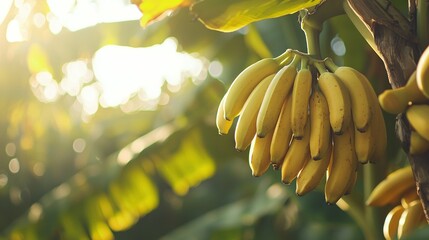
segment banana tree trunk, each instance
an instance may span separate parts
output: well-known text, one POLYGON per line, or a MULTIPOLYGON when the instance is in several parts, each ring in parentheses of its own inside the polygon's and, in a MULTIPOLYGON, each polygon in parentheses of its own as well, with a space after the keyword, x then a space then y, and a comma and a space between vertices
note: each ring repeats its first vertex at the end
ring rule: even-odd
MULTIPOLYGON (((410 4, 410 20, 407 19, 386 0, 347 0, 353 10, 359 17, 368 30, 372 33, 379 55, 384 63, 389 78, 389 82, 393 88, 404 86, 410 76, 416 68, 416 63, 422 51, 419 47, 415 30, 415 5, 410 4)), ((411 128, 403 113, 397 116, 396 129, 396 134, 401 141, 403 148, 408 155, 408 159, 413 170, 418 194, 422 203, 425 213, 426 219, 429 223, 429 152, 422 155, 409 155, 410 136, 411 128)))

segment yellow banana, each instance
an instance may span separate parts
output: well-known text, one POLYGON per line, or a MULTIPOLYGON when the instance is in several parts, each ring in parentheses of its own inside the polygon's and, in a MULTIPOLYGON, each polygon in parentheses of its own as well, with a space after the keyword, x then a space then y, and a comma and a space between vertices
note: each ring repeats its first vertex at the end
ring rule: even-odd
POLYGON ((357 129, 362 132, 366 131, 370 123, 372 116, 372 112, 370 100, 370 92, 368 92, 363 82, 364 81, 368 82, 367 77, 363 78, 357 74, 357 70, 349 67, 341 66, 336 69, 334 73, 342 82, 347 89, 350 95, 352 114, 354 124, 357 129))
POLYGON ((312 74, 310 70, 306 68, 301 68, 298 72, 295 78, 295 81, 293 85, 292 96, 292 107, 291 120, 293 135, 294 138, 302 138, 304 134, 304 127, 307 121, 309 100, 311 92, 312 84, 312 74))
POLYGON ((329 119, 329 111, 327 102, 320 90, 316 88, 313 91, 310 101, 310 127, 311 131, 310 136, 310 152, 313 159, 318 160, 324 158, 327 153, 328 148, 332 145, 331 140, 331 131, 329 119))
POLYGON ((423 103, 429 102, 426 96, 422 94, 417 85, 416 74, 416 70, 409 78, 407 84, 403 87, 393 89, 389 89, 380 94, 378 98, 382 108, 387 112, 394 114, 398 114, 404 112, 410 104, 423 103))
POLYGON ((327 101, 329 109, 330 124, 335 134, 342 134, 352 121, 348 120, 351 119, 351 110, 350 97, 348 91, 344 85, 335 74, 326 71, 321 73, 318 80, 318 84, 321 90, 327 101))
POLYGON ((398 239, 399 239, 405 236, 410 233, 415 229, 422 224, 425 219, 423 208, 421 203, 420 200, 416 200, 411 203, 410 203, 409 207, 405 209, 401 215, 399 222, 398 229, 398 239))
POLYGON ((225 119, 232 121, 240 112, 246 101, 253 90, 264 78, 278 71, 280 67, 279 63, 273 58, 265 58, 249 66, 240 73, 235 79, 232 83, 227 92, 225 101, 224 106, 225 119))
POLYGON ((266 172, 270 165, 270 146, 272 137, 272 133, 270 133, 264 138, 260 138, 256 136, 254 138, 252 141, 250 148, 249 155, 249 163, 252 173, 252 175, 256 177, 261 176, 266 172))
POLYGON ((283 105, 278 121, 274 130, 273 135, 272 141, 270 147, 270 151, 271 163, 276 170, 282 163, 285 155, 288 150, 292 135, 291 124, 291 116, 290 118, 292 102, 291 99, 291 95, 290 93, 283 105))
POLYGON ((306 124, 303 137, 299 140, 294 138, 292 141, 283 161, 281 169, 281 175, 282 181, 286 184, 290 184, 297 176, 299 172, 303 167, 307 161, 311 159, 309 148, 310 125, 306 124))
POLYGON ((265 137, 268 133, 273 131, 276 125, 283 104, 293 85, 295 77, 297 73, 296 67, 297 57, 295 57, 291 64, 287 65, 277 72, 275 76, 268 87, 267 91, 265 95, 260 109, 257 118, 257 133, 258 137, 265 137))
POLYGON ((323 157, 319 160, 315 160, 311 159, 307 161, 307 162, 299 173, 296 180, 296 194, 301 196, 311 191, 317 187, 321 181, 326 171, 331 159, 332 154, 331 153, 332 148, 332 144, 329 144, 328 149, 323 157))
POLYGON ((417 82, 417 85, 420 91, 428 98, 429 98, 429 45, 424 52, 422 54, 418 62, 417 67, 417 74, 416 78, 417 82))
POLYGON ((417 189, 416 188, 412 188, 410 189, 402 195, 401 200, 401 204, 404 208, 408 208, 412 202, 419 199, 419 197, 417 193, 417 189))
MULTIPOLYGON (((386 128, 382 111, 379 104, 376 93, 375 93, 373 88, 369 81, 361 81, 366 88, 367 92, 369 92, 370 99, 373 112, 373 116, 369 127, 372 129, 373 135, 375 139, 374 150, 373 156, 369 155, 369 162, 374 163, 381 160, 385 159, 386 150, 387 142, 387 137, 386 128)), ((366 78, 361 72, 355 71, 356 75, 362 78, 366 78)))
POLYGON ((406 166, 408 167, 401 168, 391 173, 382 181, 374 188, 367 200, 366 204, 370 206, 382 206, 400 201, 401 196, 409 190, 416 187, 412 170, 410 166, 406 166))
POLYGON ((418 133, 425 139, 429 141, 429 105, 413 105, 406 111, 406 115, 408 120, 410 124, 415 130, 418 133))
POLYGON ((226 95, 224 95, 219 105, 216 116, 216 125, 218 129, 218 131, 220 135, 227 135, 232 125, 233 121, 226 120, 224 117, 224 103, 226 95))
MULTIPOLYGON (((345 194, 350 191, 349 184, 357 169, 357 162, 356 155, 354 147, 354 127, 349 127, 343 130, 343 135, 334 135, 333 156, 332 161, 329 167, 328 167, 326 184, 325 185, 325 199, 328 204, 334 204, 345 194)), ((352 124, 348 122, 349 126, 352 124)))
POLYGON ((418 133, 415 131, 411 131, 410 142, 410 147, 409 152, 414 155, 417 154, 422 154, 428 151, 429 151, 429 141, 424 138, 418 133))
POLYGON ((361 132, 356 129, 355 130, 355 143, 356 155, 358 160, 361 164, 365 164, 371 159, 373 159, 376 144, 375 139, 376 139, 375 132, 376 132, 374 128, 375 124, 371 124, 371 125, 365 132, 361 132))
POLYGON ((390 210, 385 219, 383 227, 383 234, 386 239, 387 240, 393 240, 397 236, 399 224, 399 219, 400 221, 401 216, 405 209, 400 205, 396 205, 392 210, 390 210))
POLYGON ((242 111, 238 119, 235 131, 235 148, 239 151, 244 151, 250 144, 256 133, 256 118, 262 102, 264 96, 268 86, 275 74, 273 74, 266 77, 262 82, 258 84, 253 91, 249 96, 246 102, 243 107, 242 111))
POLYGON ((352 174, 350 178, 349 179, 346 190, 344 194, 345 195, 347 195, 351 193, 354 188, 355 184, 356 186, 357 178, 357 170, 353 172, 352 173, 352 174))

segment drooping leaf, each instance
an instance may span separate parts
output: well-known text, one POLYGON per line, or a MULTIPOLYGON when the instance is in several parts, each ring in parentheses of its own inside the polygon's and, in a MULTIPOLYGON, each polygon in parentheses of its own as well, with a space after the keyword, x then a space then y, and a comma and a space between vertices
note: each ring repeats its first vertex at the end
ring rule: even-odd
POLYGON ((192 0, 160 0, 156 1, 152 0, 144 0, 146 1, 138 0, 131 1, 138 6, 143 15, 141 19, 141 24, 143 27, 147 25, 156 20, 168 15, 171 12, 180 7, 187 6, 191 4, 192 0))
POLYGON ((195 3, 191 6, 191 10, 197 17, 207 28, 225 32, 231 32, 239 29, 253 22, 265 19, 278 17, 294 13, 303 9, 315 6, 323 0, 285 0, 281 1, 275 0, 222 0, 206 0, 195 3))

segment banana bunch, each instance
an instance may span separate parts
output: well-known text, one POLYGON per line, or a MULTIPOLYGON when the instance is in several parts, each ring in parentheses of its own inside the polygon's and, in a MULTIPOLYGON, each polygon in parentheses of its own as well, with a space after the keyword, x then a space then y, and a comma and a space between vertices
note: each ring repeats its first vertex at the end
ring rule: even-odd
POLYGON ((401 168, 389 174, 386 179, 380 182, 374 189, 367 200, 366 204, 372 206, 379 206, 394 205, 387 215, 383 227, 383 233, 386 239, 394 239, 397 235, 398 239, 408 234, 421 225, 426 222, 423 210, 422 205, 417 194, 415 183, 412 170, 410 166, 401 168))
POLYGON ((296 179, 296 194, 303 195, 317 187, 326 173, 325 196, 327 202, 332 204, 351 191, 356 181, 358 164, 377 161, 384 158, 386 143, 386 131, 381 110, 378 104, 377 97, 368 80, 365 76, 353 68, 336 66, 331 59, 319 60, 294 50, 288 50, 277 58, 263 59, 249 66, 237 76, 221 101, 217 112, 216 123, 220 134, 227 134, 233 124, 234 118, 238 118, 235 130, 235 148, 239 151, 244 151, 250 146, 249 163, 253 176, 262 176, 270 166, 281 170, 282 182, 289 184, 296 179))
POLYGON ((379 95, 379 101, 381 106, 385 111, 393 114, 406 113, 406 116, 412 128, 410 139, 410 154, 423 154, 429 150, 429 70, 429 46, 423 53, 417 65, 417 68, 409 78, 407 84, 404 86, 399 88, 386 90, 379 95))

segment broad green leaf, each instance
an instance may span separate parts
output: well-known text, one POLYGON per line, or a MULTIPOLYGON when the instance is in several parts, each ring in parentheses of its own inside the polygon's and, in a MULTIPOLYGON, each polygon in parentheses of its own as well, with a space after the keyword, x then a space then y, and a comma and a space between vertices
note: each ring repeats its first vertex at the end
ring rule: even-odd
POLYGON ((141 19, 141 25, 146 26, 155 20, 167 15, 170 12, 180 7, 187 6, 193 1, 189 0, 160 0, 156 1, 152 0, 144 0, 146 1, 138 0, 131 1, 138 6, 143 15, 141 19))
POLYGON ((234 0, 224 1, 214 0, 206 0, 193 4, 190 9, 207 28, 225 32, 231 32, 239 29, 253 22, 265 19, 274 18, 294 13, 300 10, 315 6, 321 2, 321 0, 285 0, 281 1, 275 0, 234 0))

